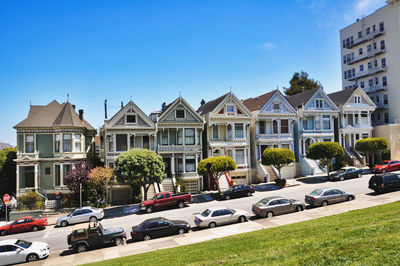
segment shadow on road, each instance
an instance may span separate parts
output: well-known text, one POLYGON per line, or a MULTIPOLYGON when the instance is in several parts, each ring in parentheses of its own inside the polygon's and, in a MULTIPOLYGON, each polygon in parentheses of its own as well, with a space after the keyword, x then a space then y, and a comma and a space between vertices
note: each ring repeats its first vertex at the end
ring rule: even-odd
POLYGON ((261 192, 266 191, 270 191, 279 190, 283 188, 283 187, 278 186, 274 184, 261 184, 259 185, 255 185, 254 187, 255 191, 261 192))
POLYGON ((306 184, 314 184, 330 182, 329 178, 326 176, 313 176, 309 177, 303 177, 295 180, 306 184))
POLYGON ((104 209, 104 219, 108 219, 117 218, 125 216, 134 214, 138 214, 140 211, 139 204, 134 204, 130 205, 120 206, 104 209))

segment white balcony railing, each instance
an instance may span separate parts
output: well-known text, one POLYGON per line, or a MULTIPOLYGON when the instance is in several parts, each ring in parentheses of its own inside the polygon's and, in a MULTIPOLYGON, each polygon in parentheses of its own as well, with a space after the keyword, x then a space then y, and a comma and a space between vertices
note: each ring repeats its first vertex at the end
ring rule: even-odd
POLYGON ((201 146, 199 145, 158 145, 158 149, 157 150, 161 152, 165 152, 180 151, 195 151, 193 152, 201 151, 201 146))

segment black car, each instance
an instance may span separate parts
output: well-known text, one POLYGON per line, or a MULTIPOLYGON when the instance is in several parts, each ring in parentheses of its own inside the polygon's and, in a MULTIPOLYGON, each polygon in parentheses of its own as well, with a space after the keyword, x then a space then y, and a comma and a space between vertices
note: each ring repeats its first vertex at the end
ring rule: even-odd
POLYGON ((153 238, 168 236, 176 234, 182 234, 186 233, 191 229, 190 224, 185 221, 179 220, 171 220, 161 217, 157 217, 159 218, 154 218, 148 219, 144 221, 140 224, 132 227, 131 236, 133 240, 149 240, 153 238))
POLYGON ((236 185, 232 186, 227 190, 222 193, 221 198, 228 200, 232 198, 238 197, 251 196, 255 191, 254 187, 249 185, 236 185))
POLYGON ((387 192, 395 190, 400 189, 400 174, 390 173, 386 174, 378 174, 371 177, 369 181, 369 188, 373 190, 378 193, 387 192))
POLYGON ((339 180, 342 181, 346 179, 353 178, 361 178, 363 174, 364 170, 359 168, 353 167, 343 167, 338 171, 330 176, 330 180, 335 181, 339 180))
POLYGON ((84 252, 93 247, 105 246, 109 244, 113 244, 117 246, 123 245, 124 241, 126 238, 126 234, 122 228, 108 228, 104 229, 100 222, 89 222, 91 223, 79 224, 74 226, 72 233, 67 236, 67 241, 69 246, 75 251, 79 253, 84 252))

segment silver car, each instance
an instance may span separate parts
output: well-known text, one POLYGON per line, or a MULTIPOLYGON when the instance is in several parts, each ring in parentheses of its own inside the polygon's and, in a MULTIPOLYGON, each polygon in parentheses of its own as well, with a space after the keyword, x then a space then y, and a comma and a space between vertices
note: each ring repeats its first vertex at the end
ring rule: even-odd
POLYGON ((309 194, 305 196, 305 202, 313 206, 326 206, 329 204, 341 202, 346 201, 350 201, 355 199, 355 195, 352 193, 345 192, 338 189, 332 188, 326 188, 322 189, 317 189, 313 191, 309 194))
POLYGON ((104 218, 104 213, 103 209, 101 209, 90 207, 82 207, 84 208, 79 208, 77 209, 73 212, 65 216, 59 218, 56 223, 56 226, 62 226, 62 227, 66 226, 70 224, 73 224, 85 222, 95 222, 104 218))
POLYGON ((208 227, 212 228, 218 225, 222 225, 237 222, 243 222, 247 221, 250 217, 249 213, 243 210, 237 209, 232 209, 224 207, 214 207, 205 210, 200 214, 196 215, 194 221, 197 226, 202 227, 208 227))
POLYGON ((305 208, 305 203, 292 199, 287 199, 282 197, 276 196, 272 196, 261 200, 252 206, 252 211, 255 215, 263 217, 267 217, 269 218, 275 215, 285 214, 297 211, 303 211, 305 208))

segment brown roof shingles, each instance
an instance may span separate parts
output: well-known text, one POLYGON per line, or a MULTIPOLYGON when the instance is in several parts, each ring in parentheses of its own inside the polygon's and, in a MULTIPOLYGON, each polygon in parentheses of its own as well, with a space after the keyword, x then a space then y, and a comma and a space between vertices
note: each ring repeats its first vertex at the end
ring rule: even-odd
POLYGON ((304 104, 305 105, 312 97, 317 91, 320 88, 316 88, 316 89, 309 90, 301 93, 296 94, 291 96, 287 96, 285 97, 294 108, 296 109, 300 107, 304 104))
POLYGON ((45 106, 31 105, 28 117, 13 127, 16 128, 42 128, 65 127, 78 127, 85 128, 89 130, 96 130, 86 121, 84 119, 81 121, 78 115, 73 107, 69 102, 60 104, 55 100, 45 106))
POLYGON ((275 94, 277 90, 274 90, 272 91, 259 96, 253 98, 249 98, 243 101, 243 103, 250 111, 254 111, 259 110, 268 102, 271 97, 275 94))
POLYGON ((211 112, 222 102, 229 93, 228 93, 218 98, 208 102, 200 106, 197 110, 197 112, 201 115, 211 112))
POLYGON ((328 95, 328 96, 337 106, 345 104, 349 98, 354 92, 356 89, 356 88, 354 89, 348 89, 339 91, 329 94, 328 95))

